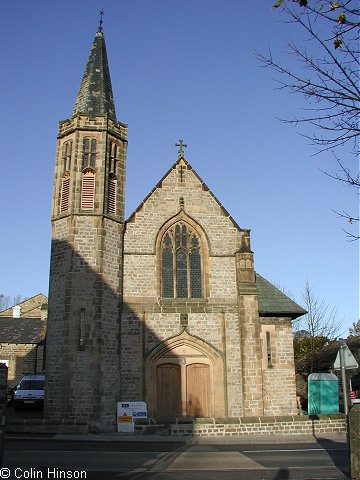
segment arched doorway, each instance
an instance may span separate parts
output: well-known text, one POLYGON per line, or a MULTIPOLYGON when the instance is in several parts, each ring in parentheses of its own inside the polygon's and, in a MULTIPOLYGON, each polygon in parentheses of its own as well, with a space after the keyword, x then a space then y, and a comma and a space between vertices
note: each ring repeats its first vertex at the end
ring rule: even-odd
POLYGON ((185 331, 179 335, 167 340, 156 347, 147 358, 146 367, 147 398, 149 414, 156 418, 172 417, 176 418, 183 417, 202 417, 223 416, 225 411, 224 394, 223 360, 220 354, 205 342, 198 338, 190 335, 185 331))

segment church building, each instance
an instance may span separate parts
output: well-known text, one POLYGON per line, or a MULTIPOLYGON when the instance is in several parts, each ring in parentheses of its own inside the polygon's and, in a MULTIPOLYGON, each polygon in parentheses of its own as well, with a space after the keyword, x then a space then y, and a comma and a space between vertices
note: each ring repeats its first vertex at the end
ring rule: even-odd
POLYGON ((127 220, 124 215, 127 136, 127 125, 119 121, 116 115, 104 36, 100 22, 91 50, 72 115, 59 123, 52 207, 52 241, 48 325, 46 343, 46 386, 45 415, 51 419, 72 419, 88 422, 92 431, 111 431, 116 429, 116 402, 146 401, 150 418, 217 417, 225 418, 297 414, 291 321, 306 312, 255 271, 249 231, 238 225, 185 158, 183 141, 179 140, 177 157, 169 161, 170 168, 127 220))

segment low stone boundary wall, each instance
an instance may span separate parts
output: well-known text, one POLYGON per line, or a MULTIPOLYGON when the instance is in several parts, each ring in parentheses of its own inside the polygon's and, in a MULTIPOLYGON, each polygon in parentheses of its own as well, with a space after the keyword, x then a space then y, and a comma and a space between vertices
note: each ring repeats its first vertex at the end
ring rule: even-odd
POLYGON ((343 414, 331 414, 327 415, 299 416, 252 417, 230 418, 220 418, 194 419, 193 436, 233 436, 256 435, 270 435, 274 434, 285 435, 300 435, 332 433, 345 433, 346 429, 345 418, 343 414))
MULTIPOLYGON (((332 415, 296 416, 254 417, 228 418, 196 418, 191 422, 184 424, 180 421, 175 424, 148 424, 138 426, 136 433, 143 434, 202 436, 231 436, 270 435, 274 434, 283 435, 319 435, 327 433, 345 433, 345 417, 341 414, 332 415)), ((5 433, 40 433, 83 434, 89 433, 89 426, 87 422, 80 423, 75 420, 25 419, 10 419, 6 422, 5 433)))
POLYGON ((77 434, 87 434, 89 430, 87 422, 78 422, 75 420, 33 419, 11 419, 6 421, 5 430, 6 433, 46 433, 77 434))

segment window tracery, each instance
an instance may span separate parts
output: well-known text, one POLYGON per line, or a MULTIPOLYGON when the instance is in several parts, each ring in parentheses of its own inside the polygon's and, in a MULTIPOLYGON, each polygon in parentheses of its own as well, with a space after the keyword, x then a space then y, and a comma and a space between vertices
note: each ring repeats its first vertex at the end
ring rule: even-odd
POLYGON ((72 140, 65 142, 62 147, 62 171, 65 172, 70 170, 71 168, 72 147, 72 140))
POLYGON ((89 168, 95 169, 96 164, 97 144, 97 140, 93 138, 87 138, 87 137, 83 139, 83 163, 82 168, 85 169, 91 167, 89 168))
POLYGON ((200 240, 194 229, 187 223, 181 221, 171 226, 164 234, 161 245, 162 275, 162 296, 166 298, 201 298, 203 294, 201 248, 200 240))

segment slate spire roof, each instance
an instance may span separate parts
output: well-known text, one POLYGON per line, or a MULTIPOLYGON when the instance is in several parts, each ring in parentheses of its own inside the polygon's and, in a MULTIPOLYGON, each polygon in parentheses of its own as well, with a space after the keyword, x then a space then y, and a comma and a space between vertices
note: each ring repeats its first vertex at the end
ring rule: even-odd
POLYGON ((84 114, 92 116, 102 115, 106 115, 116 122, 116 116, 112 88, 104 36, 102 31, 99 30, 96 34, 93 42, 77 98, 73 111, 73 116, 80 114, 84 114))

